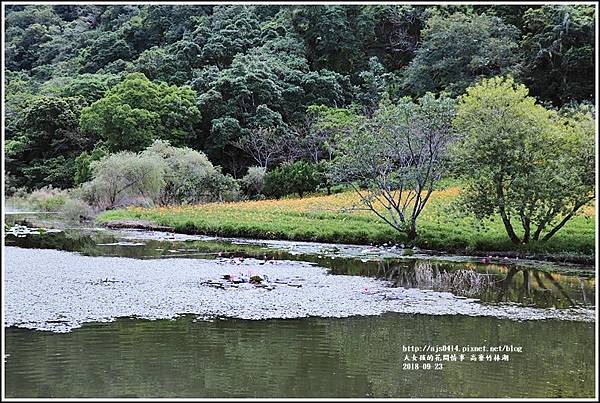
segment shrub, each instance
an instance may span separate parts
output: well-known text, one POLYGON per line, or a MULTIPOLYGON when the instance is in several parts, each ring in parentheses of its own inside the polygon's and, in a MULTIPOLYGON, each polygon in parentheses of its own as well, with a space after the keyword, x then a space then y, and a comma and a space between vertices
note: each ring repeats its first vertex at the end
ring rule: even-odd
POLYGON ((36 190, 31 193, 26 193, 23 189, 19 189, 14 195, 7 200, 7 204, 14 208, 25 210, 55 212, 60 212, 67 221, 72 221, 79 222, 90 219, 93 214, 92 208, 85 203, 81 198, 81 193, 80 189, 61 190, 50 186, 36 190))
POLYGON ((265 175, 263 187, 263 192, 265 196, 278 199, 287 194, 288 194, 288 183, 284 175, 284 171, 280 167, 266 173, 265 175))
POLYGON ((105 157, 100 160, 91 163, 93 179, 84 184, 83 188, 86 200, 94 206, 105 209, 128 204, 153 203, 158 198, 164 183, 165 162, 150 155, 137 154, 132 152, 119 152, 105 157))
POLYGON ((305 161, 295 161, 297 162, 282 165, 274 170, 269 172, 265 175, 264 186, 265 195, 272 197, 279 198, 288 194, 297 193, 301 197, 308 192, 315 191, 320 183, 322 174, 317 164, 312 164, 305 161))
POLYGON ((257 166, 253 166, 248 168, 246 175, 241 179, 241 185, 244 193, 251 197, 255 197, 262 194, 264 185, 266 172, 266 168, 257 166))
POLYGON ((204 198, 207 201, 235 201, 240 199, 240 184, 231 176, 222 174, 220 166, 216 168, 207 178, 207 193, 204 198))
POLYGON ((32 209, 42 211, 58 211, 64 204, 67 199, 67 195, 66 191, 60 189, 56 189, 51 186, 48 186, 34 191, 25 197, 24 204, 31 207, 32 209))
POLYGON ((65 201, 60 210, 64 219, 68 221, 79 222, 87 221, 93 216, 92 209, 84 201, 77 199, 69 198, 65 200, 65 201))
POLYGON ((143 151, 141 155, 153 159, 162 159, 164 163, 164 182, 160 190, 158 201, 161 205, 176 204, 189 204, 213 201, 235 200, 239 191, 239 185, 231 176, 223 175, 219 167, 214 167, 204 153, 185 147, 181 148, 173 147, 167 141, 157 140, 153 144, 143 151))

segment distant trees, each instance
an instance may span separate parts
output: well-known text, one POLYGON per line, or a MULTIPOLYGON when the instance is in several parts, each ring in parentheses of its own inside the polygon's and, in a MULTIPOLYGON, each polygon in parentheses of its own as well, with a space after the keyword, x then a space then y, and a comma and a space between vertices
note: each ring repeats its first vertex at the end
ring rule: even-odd
POLYGON ((170 86, 165 83, 153 83, 140 73, 136 73, 127 76, 122 82, 110 89, 104 97, 82 110, 80 121, 82 130, 96 135, 106 142, 111 151, 127 150, 138 151, 149 145, 155 139, 159 138, 172 141, 176 145, 181 145, 194 139, 194 125, 200 118, 200 112, 195 103, 195 92, 188 87, 182 87, 170 86))
POLYGON ((15 186, 31 188, 48 185, 65 188, 88 178, 90 157, 99 146, 108 152, 145 150, 155 139, 167 140, 175 147, 189 147, 205 154, 211 161, 239 179, 251 165, 262 165, 271 170, 285 162, 306 161, 324 168, 331 184, 334 179, 325 166, 335 158, 345 117, 374 115, 385 96, 395 101, 406 95, 415 99, 428 92, 448 91, 455 97, 481 79, 510 72, 549 108, 594 101, 594 7, 587 5, 283 5, 133 5, 25 5, 6 8, 5 53, 5 108, 6 168, 15 186), (64 131, 56 132, 54 122, 33 129, 24 119, 39 98, 65 112, 54 115, 64 131), (264 152, 257 158, 256 149, 276 149, 266 162, 264 152), (69 133, 62 139, 42 133, 69 133), (322 112, 323 121, 314 117, 322 112))
POLYGON ((210 34, 204 43, 202 51, 202 58, 206 64, 215 65, 220 68, 224 68, 230 65, 237 54, 243 54, 255 47, 261 45, 261 35, 260 22, 255 12, 255 7, 241 6, 217 6, 214 10, 211 21, 210 29, 210 34))
POLYGON ((482 77, 490 77, 510 71, 517 64, 518 28, 503 22, 501 18, 484 15, 456 13, 448 16, 435 15, 428 19, 426 26, 421 32, 422 44, 415 52, 415 57, 404 72, 404 86, 413 93, 422 94, 428 91, 436 92, 446 90, 455 95, 461 94, 471 83, 482 77))
POLYGON ((92 179, 92 162, 97 161, 103 158, 109 154, 108 150, 104 146, 99 146, 88 152, 89 151, 85 151, 75 158, 74 164, 75 166, 74 181, 75 185, 79 185, 92 179))
POLYGON ((61 32, 61 19, 53 13, 51 6, 40 6, 36 7, 28 7, 23 10, 7 13, 5 24, 6 24, 6 36, 10 39, 6 45, 6 68, 13 71, 30 70, 39 66, 44 62, 48 62, 48 60, 44 60, 44 46, 52 40, 53 36, 61 32))
POLYGON ((295 7, 285 11, 293 28, 302 39, 305 44, 305 55, 311 69, 318 70, 326 68, 341 73, 349 73, 364 68, 368 59, 368 47, 375 42, 375 28, 376 21, 373 8, 365 7, 349 7, 338 5, 307 6, 295 7))
POLYGON ((260 167, 267 168, 275 164, 295 159, 301 156, 300 142, 301 140, 298 135, 289 129, 280 129, 272 127, 259 127, 241 138, 233 144, 248 153, 256 162, 260 167))
POLYGON ((531 8, 523 14, 523 38, 520 44, 522 67, 519 75, 531 91, 531 94, 559 106, 572 101, 590 99, 594 98, 594 81, 587 78, 595 76, 594 63, 596 59, 594 43, 594 8, 586 5, 546 5, 539 8, 531 8))
POLYGON ((90 139, 82 135, 79 129, 78 116, 81 109, 80 99, 75 98, 39 97, 30 101, 27 108, 18 122, 18 133, 7 142, 5 154, 7 159, 6 163, 8 168, 15 176, 16 186, 25 186, 31 188, 38 188, 49 185, 65 188, 72 186, 74 177, 73 166, 74 159, 85 147, 89 146, 90 139))
POLYGON ((328 107, 324 105, 312 105, 307 110, 307 122, 306 126, 307 132, 302 139, 301 145, 303 149, 303 154, 305 158, 314 163, 324 160, 330 162, 334 159, 339 143, 346 132, 347 128, 356 124, 361 120, 362 116, 352 109, 328 107))
POLYGON ((352 185, 364 204, 380 218, 397 230, 406 233, 408 239, 413 240, 417 235, 417 221, 437 183, 445 172, 449 162, 448 148, 457 137, 451 125, 455 112, 455 101, 446 95, 436 96, 429 93, 414 102, 408 97, 400 99, 396 104, 385 99, 371 118, 366 118, 348 127, 340 142, 338 155, 334 162, 334 171, 338 179, 352 185))
POLYGON ((46 84, 52 83, 51 87, 56 87, 55 91, 58 95, 66 97, 77 97, 81 98, 83 105, 87 106, 105 96, 109 89, 119 83, 121 77, 111 74, 82 74, 75 77, 70 77, 55 84, 49 81, 46 84))
POLYGON ((546 109, 529 96, 526 87, 515 83, 513 79, 499 77, 484 81, 468 89, 466 95, 461 98, 454 124, 457 131, 463 134, 461 142, 455 147, 455 161, 467 184, 464 196, 464 206, 482 219, 499 215, 512 242, 516 244, 549 239, 584 206, 594 198, 594 119, 589 112, 576 111, 564 116, 546 109), (519 232, 516 225, 522 228, 519 232))
POLYGON ((237 54, 230 67, 222 70, 208 68, 198 71, 192 82, 192 87, 199 93, 198 105, 203 115, 200 126, 207 135, 204 139, 204 147, 211 158, 227 166, 234 160, 240 160, 239 151, 240 140, 245 144, 251 133, 264 134, 261 130, 271 127, 278 128, 278 132, 285 131, 289 125, 297 124, 302 121, 305 109, 312 104, 338 105, 342 106, 347 105, 350 97, 350 82, 339 74, 329 71, 310 72, 304 61, 294 55, 283 57, 262 49, 258 49, 250 54, 237 54))
POLYGON ((388 92, 391 78, 391 74, 386 72, 385 68, 379 61, 377 57, 371 57, 369 60, 368 69, 363 71, 359 75, 359 83, 356 88, 356 99, 357 103, 361 104, 365 113, 369 115, 373 113, 378 107, 378 105, 384 95, 388 92))
POLYGON ((395 71, 408 65, 413 58, 416 51, 421 41, 421 33, 427 21, 435 9, 433 8, 420 5, 386 5, 377 8, 375 12, 377 16, 377 23, 374 28, 378 43, 383 51, 379 56, 385 66, 388 72, 395 71))
POLYGON ((132 59, 134 52, 126 41, 116 32, 107 32, 94 40, 89 47, 84 50, 83 56, 86 61, 82 68, 82 72, 87 73, 94 73, 113 62, 120 61, 127 61, 132 59))

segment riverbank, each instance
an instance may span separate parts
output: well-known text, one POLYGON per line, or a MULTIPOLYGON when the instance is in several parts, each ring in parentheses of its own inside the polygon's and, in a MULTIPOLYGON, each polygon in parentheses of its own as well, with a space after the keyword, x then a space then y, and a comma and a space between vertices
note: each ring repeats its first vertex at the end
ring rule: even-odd
MULTIPOLYGON (((406 242, 405 236, 392 228, 369 211, 363 209, 357 196, 351 191, 328 196, 318 195, 302 198, 206 204, 202 205, 153 208, 130 208, 104 212, 96 218, 97 223, 115 228, 135 228, 168 230, 181 233, 236 237, 358 244, 402 244, 406 242)), ((430 201, 419 220, 419 235, 414 246, 428 250, 484 256, 489 255, 530 258, 578 263, 593 263, 595 250, 595 230, 594 207, 589 207, 571 221, 548 242, 517 246, 510 242, 499 220, 486 222, 484 226, 472 218, 454 213, 454 203, 459 193, 459 187, 451 187, 433 193, 430 201)))

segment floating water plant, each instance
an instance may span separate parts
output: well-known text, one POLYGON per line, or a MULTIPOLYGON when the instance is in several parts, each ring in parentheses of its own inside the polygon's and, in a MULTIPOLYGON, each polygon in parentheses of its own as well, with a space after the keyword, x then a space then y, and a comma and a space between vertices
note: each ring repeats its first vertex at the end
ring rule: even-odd
POLYGON ((47 233, 53 233, 62 232, 62 230, 58 229, 37 228, 29 227, 22 225, 17 224, 11 227, 5 224, 5 236, 10 235, 20 238, 25 237, 28 235, 43 235, 47 233))

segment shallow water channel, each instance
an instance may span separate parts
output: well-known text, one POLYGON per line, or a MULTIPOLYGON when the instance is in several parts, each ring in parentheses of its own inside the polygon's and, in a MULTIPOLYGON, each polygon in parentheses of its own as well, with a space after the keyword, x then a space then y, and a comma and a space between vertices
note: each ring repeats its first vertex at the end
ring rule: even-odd
POLYGON ((594 397, 595 268, 509 259, 438 255, 407 249, 295 242, 230 239, 145 231, 72 228, 57 232, 25 231, 6 236, 5 301, 6 397, 594 397))

